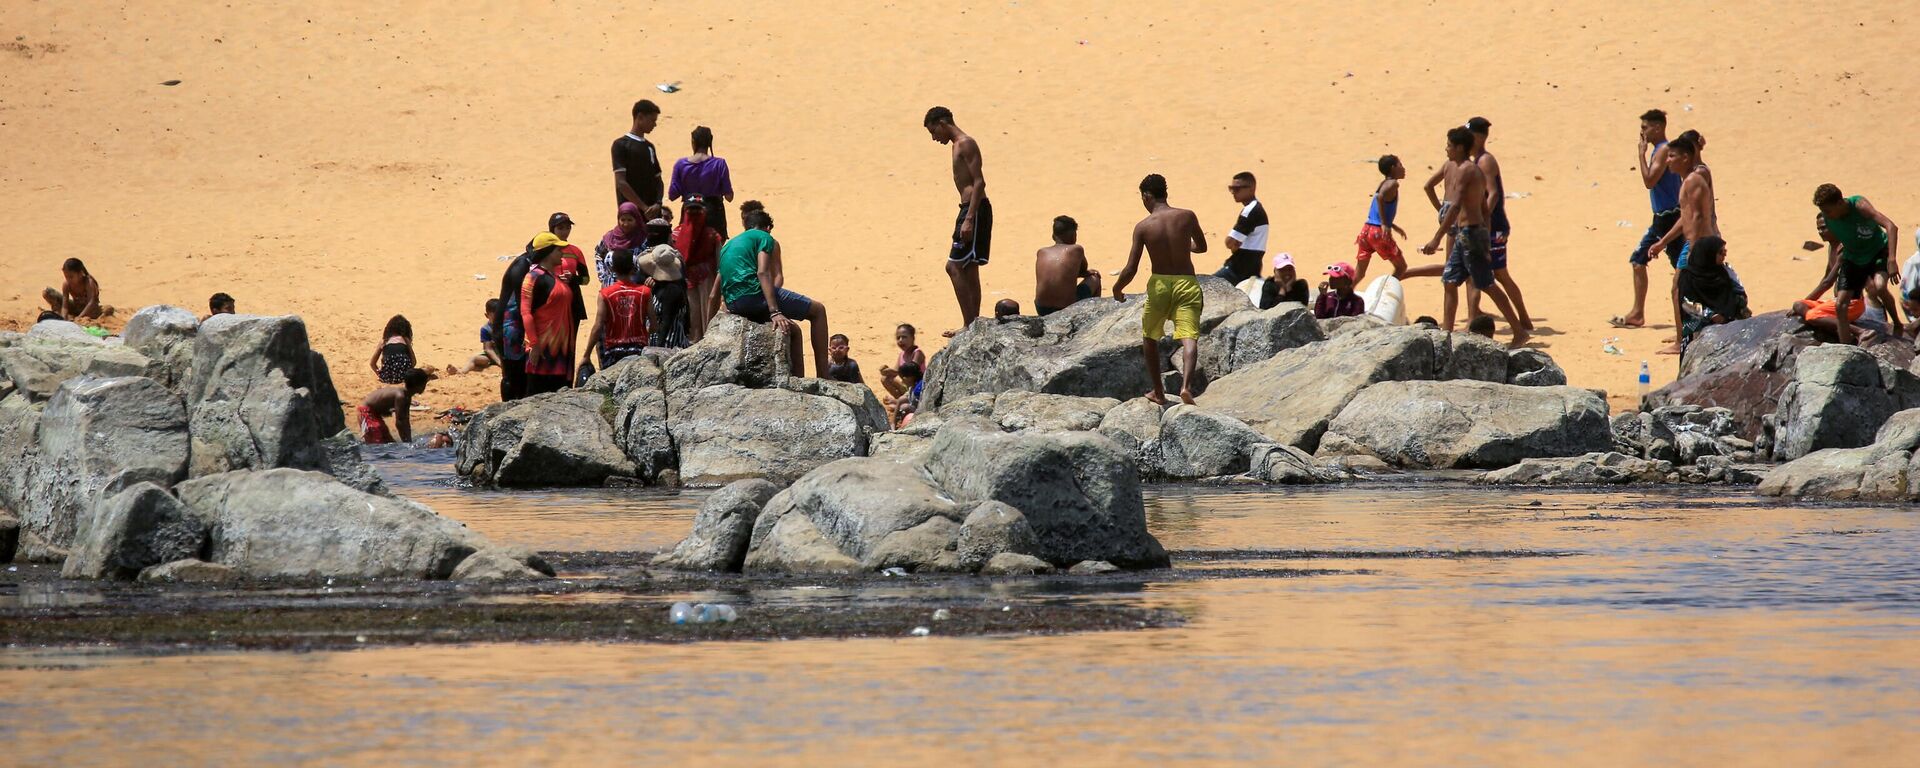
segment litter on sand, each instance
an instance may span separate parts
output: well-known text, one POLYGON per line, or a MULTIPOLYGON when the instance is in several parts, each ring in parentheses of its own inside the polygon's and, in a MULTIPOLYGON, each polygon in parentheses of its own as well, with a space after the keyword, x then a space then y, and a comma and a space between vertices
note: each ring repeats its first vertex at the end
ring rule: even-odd
POLYGON ((480 281, 484 281, 487 277, 486 275, 477 273, 473 275, 475 280, 480 281))
POLYGON ((1609 337, 1603 341, 1602 351, 1607 354, 1614 355, 1624 355, 1623 351, 1616 346, 1615 342, 1618 342, 1618 337, 1609 337))
POLYGON ((680 81, 673 81, 675 82, 657 84, 656 87, 660 92, 671 94, 680 91, 680 81))

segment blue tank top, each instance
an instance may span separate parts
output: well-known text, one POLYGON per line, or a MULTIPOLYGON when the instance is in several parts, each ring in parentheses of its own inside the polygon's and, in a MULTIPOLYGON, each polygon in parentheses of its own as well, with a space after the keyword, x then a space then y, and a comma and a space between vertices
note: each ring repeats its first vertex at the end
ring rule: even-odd
MULTIPOLYGON (((1670 171, 1665 171, 1660 179, 1649 191, 1652 210, 1656 213, 1676 210, 1680 207, 1679 194, 1683 179, 1678 175, 1670 171)), ((1656 145, 1656 150, 1667 145, 1666 141, 1656 145)))
POLYGON ((1366 224, 1384 227, 1391 226, 1397 214, 1398 200, 1387 203, 1383 207, 1379 199, 1379 194, 1377 190, 1371 202, 1366 224))

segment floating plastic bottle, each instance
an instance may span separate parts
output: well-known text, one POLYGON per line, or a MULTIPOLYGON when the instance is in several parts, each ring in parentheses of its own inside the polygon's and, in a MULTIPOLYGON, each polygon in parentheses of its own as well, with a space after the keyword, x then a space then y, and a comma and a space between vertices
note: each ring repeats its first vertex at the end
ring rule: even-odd
POLYGON ((683 602, 677 602, 671 606, 669 613, 670 622, 677 625, 689 623, 693 619, 694 613, 693 607, 687 603, 683 602))

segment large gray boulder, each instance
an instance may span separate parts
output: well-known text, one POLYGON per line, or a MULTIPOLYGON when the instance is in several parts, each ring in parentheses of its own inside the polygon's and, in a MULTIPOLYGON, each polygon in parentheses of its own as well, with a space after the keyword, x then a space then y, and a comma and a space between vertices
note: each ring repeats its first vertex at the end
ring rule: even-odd
POLYGON ((1175 405, 1163 413, 1157 438, 1144 443, 1140 453, 1144 472, 1156 478, 1171 479, 1192 479, 1247 473, 1255 445, 1267 442, 1262 435, 1234 417, 1186 405, 1175 405))
POLYGON ((813 469, 838 459, 866 455, 870 418, 840 399, 781 389, 749 389, 733 384, 712 385, 691 394, 680 409, 669 403, 669 425, 672 441, 678 450, 681 482, 690 485, 718 485, 748 477, 765 477, 777 483, 790 482, 813 469))
POLYGON ((1168 557, 1158 541, 1147 531, 1138 473, 1133 460, 1114 441, 1092 432, 1006 433, 950 422, 935 439, 927 459, 927 470, 934 484, 959 505, 996 500, 1024 513, 1038 541, 1037 555, 1050 562, 1070 564, 1084 560, 1104 560, 1129 568, 1165 567, 1168 557))
POLYGON ((227 566, 246 577, 322 577, 448 579, 463 559, 490 545, 484 537, 411 501, 361 493, 322 473, 287 469, 225 473, 189 480, 175 487, 180 500, 210 527, 206 561, 227 566))
POLYGON ((1604 452, 1575 457, 1547 458, 1531 458, 1509 467, 1488 472, 1474 479, 1474 483, 1486 485, 1592 485, 1649 484, 1665 482, 1674 467, 1669 462, 1649 460, 1613 452, 1604 452))
POLYGON ((1271 358, 1283 351, 1304 346, 1327 338, 1311 313, 1303 304, 1282 303, 1267 310, 1248 308, 1233 313, 1206 335, 1200 349, 1199 368, 1211 378, 1216 379, 1237 370, 1271 358))
POLYGON ((951 550, 958 535, 962 514, 955 502, 936 488, 924 467, 864 456, 837 460, 810 472, 771 498, 755 522, 745 564, 746 571, 767 570, 804 573, 810 562, 838 563, 831 558, 806 557, 803 562, 788 562, 784 555, 792 544, 805 543, 804 529, 783 520, 798 515, 836 552, 868 570, 894 566, 931 566, 931 558, 923 563, 882 562, 882 544, 895 534, 917 528, 938 516, 952 525, 951 535, 940 549, 951 550), (787 525, 790 532, 785 540, 776 541, 776 526, 787 525))
POLYGON ((1396 466, 1412 468, 1502 468, 1529 458, 1576 456, 1610 450, 1612 442, 1606 402, 1592 391, 1569 387, 1525 387, 1476 381, 1412 381, 1378 383, 1362 391, 1331 422, 1319 450, 1325 455, 1372 455, 1396 466))
POLYGON ((103 500, 82 517, 71 551, 62 568, 64 578, 113 579, 132 580, 147 568, 179 560, 197 558, 207 542, 209 533, 206 521, 193 514, 161 486, 143 482, 103 500))
POLYGON ((1372 328, 1289 350, 1212 382, 1198 400, 1201 407, 1239 419, 1269 439, 1314 452, 1327 425, 1357 394, 1377 382, 1464 379, 1493 382, 1508 381, 1508 352, 1495 342, 1473 334, 1452 334, 1414 327, 1389 326, 1372 328))
MULTIPOLYGON (((30 333, 0 350, 0 373, 16 392, 36 402, 48 401, 63 382, 84 375, 105 378, 149 376, 157 367, 151 359, 124 345, 109 345, 81 331, 77 339, 63 335, 30 333)), ((53 325, 51 321, 39 325, 53 325)))
POLYGON ((1782 392, 1778 409, 1770 418, 1773 436, 1773 457, 1779 461, 1791 461, 1819 449, 1860 447, 1870 443, 1879 429, 1893 413, 1920 406, 1920 378, 1904 369, 1896 368, 1863 349, 1849 345, 1830 344, 1800 351, 1792 380, 1782 392))
POLYGON ((678 457, 669 426, 667 400, 665 390, 653 388, 634 388, 618 400, 619 407, 613 422, 613 437, 619 448, 633 464, 635 476, 647 484, 655 483, 664 471, 678 468, 678 457))
POLYGON ((322 440, 343 428, 343 417, 324 372, 315 370, 318 356, 311 350, 304 322, 298 317, 261 317, 218 314, 202 324, 195 342, 193 364, 185 390, 192 440, 191 474, 195 477, 241 469, 290 468, 324 470, 329 465, 322 440))
POLYGON ((691 533, 670 552, 661 554, 652 561, 654 566, 684 570, 738 572, 742 570, 756 521, 762 510, 779 490, 771 482, 756 478, 736 481, 711 494, 696 514, 691 533))
POLYGON ((456 472, 478 483, 520 487, 586 485, 602 485, 610 477, 633 477, 637 469, 616 440, 607 412, 611 407, 603 394, 589 390, 565 390, 487 406, 470 420, 458 443, 456 472))
POLYGON ((984 393, 948 403, 939 414, 944 418, 974 416, 987 419, 1006 431, 1086 431, 1098 428, 1106 412, 1120 404, 1114 398, 1062 395, 1017 390, 1001 393, 984 393))
POLYGON ((141 309, 130 317, 121 334, 125 346, 158 363, 153 377, 175 391, 183 392, 192 367, 196 338, 200 323, 193 313, 183 308, 163 305, 155 305, 141 309))
POLYGON ((789 377, 788 347, 770 325, 755 323, 735 315, 723 313, 714 318, 700 341, 671 355, 665 362, 663 376, 665 388, 676 398, 691 396, 708 387, 726 384, 755 389, 776 387, 789 377))
POLYGON ((1039 541, 1024 513, 1002 502, 988 500, 975 505, 965 515, 956 539, 955 550, 962 565, 969 570, 978 570, 994 557, 1005 552, 1031 556, 1040 551, 1039 541))
POLYGON ((607 368, 599 370, 587 382, 585 389, 599 392, 617 402, 623 400, 632 393, 639 390, 665 391, 664 361, 675 351, 649 347, 642 354, 630 356, 607 368))
MULTIPOLYGON (((1081 301, 1046 317, 1015 322, 978 321, 957 335, 931 361, 921 402, 923 410, 940 410, 948 403, 985 393, 1024 391, 1125 400, 1152 388, 1141 359, 1143 295, 1134 293, 1124 303, 1104 299, 1081 301)), ((1211 333, 1237 312, 1253 310, 1248 298, 1223 280, 1202 275, 1199 279, 1206 297, 1201 324, 1203 350, 1214 342, 1211 333)), ((1256 344, 1254 337, 1284 338, 1289 331, 1235 326, 1232 336, 1251 350, 1256 344)), ((1169 359, 1178 345, 1162 344, 1162 356, 1169 359)), ((1240 359, 1253 353, 1245 350, 1219 359, 1240 359)))
POLYGON ((1770 470, 1758 487, 1761 495, 1844 500, 1879 501, 1920 501, 1920 462, 1915 462, 1915 451, 1920 448, 1920 409, 1911 409, 1892 415, 1881 427, 1870 445, 1852 448, 1830 448, 1818 450, 1770 470))
POLYGON ((891 426, 886 409, 871 389, 864 385, 821 378, 807 378, 789 377, 779 385, 782 389, 807 395, 829 398, 839 401, 851 410, 862 433, 869 438, 875 435, 889 431, 891 426))
POLYGON ((35 444, 17 459, 27 473, 20 485, 9 490, 6 501, 20 514, 26 535, 24 556, 35 561, 62 561, 81 520, 103 499, 144 481, 166 487, 185 477, 188 460, 187 415, 180 401, 160 383, 140 376, 103 379, 88 376, 69 380, 58 388, 37 421, 35 444))

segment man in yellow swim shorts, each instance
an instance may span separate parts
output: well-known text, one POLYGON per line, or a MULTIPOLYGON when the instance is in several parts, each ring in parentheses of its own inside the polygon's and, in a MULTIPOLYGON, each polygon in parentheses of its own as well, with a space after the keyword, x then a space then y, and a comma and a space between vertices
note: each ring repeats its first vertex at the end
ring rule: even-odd
POLYGON ((1146 396, 1158 405, 1167 405, 1160 372, 1158 341, 1169 318, 1174 322, 1173 337, 1183 345, 1181 402, 1194 404, 1191 385, 1197 362, 1197 344, 1204 297, 1192 263, 1192 255, 1207 252, 1207 242, 1196 215, 1191 211, 1170 206, 1167 202, 1167 182, 1160 174, 1151 174, 1139 184, 1141 200, 1148 213, 1134 228, 1128 261, 1113 285, 1114 300, 1125 302, 1124 288, 1135 277, 1143 250, 1149 255, 1152 267, 1146 291, 1146 305, 1143 312, 1143 352, 1152 389, 1146 396))

